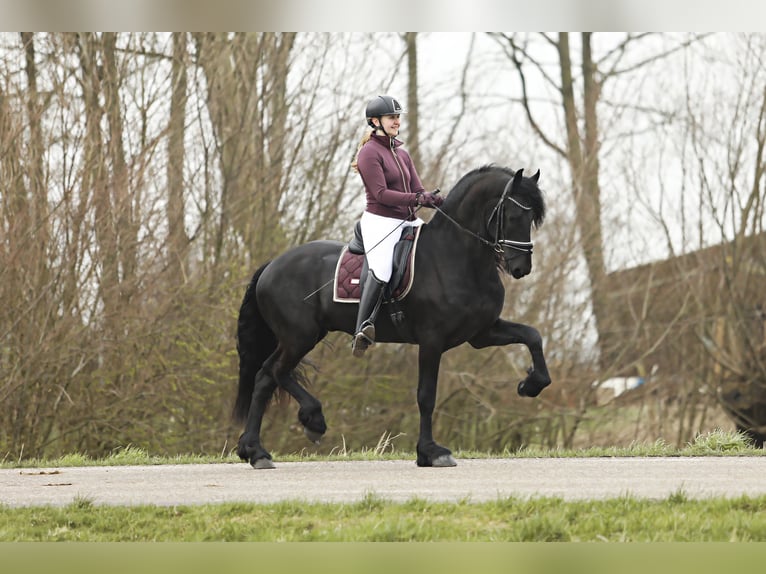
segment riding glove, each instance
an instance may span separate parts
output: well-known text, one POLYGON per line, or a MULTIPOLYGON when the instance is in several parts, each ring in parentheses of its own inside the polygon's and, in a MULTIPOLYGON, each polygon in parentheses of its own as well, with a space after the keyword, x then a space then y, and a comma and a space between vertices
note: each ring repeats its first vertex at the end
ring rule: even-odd
POLYGON ((422 192, 417 194, 417 205, 432 208, 441 206, 444 201, 444 198, 432 192, 422 192))

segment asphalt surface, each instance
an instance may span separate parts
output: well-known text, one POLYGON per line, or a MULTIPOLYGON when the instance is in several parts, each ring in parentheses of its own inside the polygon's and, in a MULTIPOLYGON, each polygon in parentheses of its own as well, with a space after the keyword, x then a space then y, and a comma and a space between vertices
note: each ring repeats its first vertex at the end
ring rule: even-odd
POLYGON ((543 496, 560 497, 567 500, 600 499, 624 496, 659 499, 680 493, 692 498, 766 494, 766 457, 632 458, 458 459, 458 466, 449 468, 418 468, 413 461, 276 462, 276 469, 256 470, 245 464, 218 464, 0 469, 0 504, 12 507, 49 505, 60 506, 84 499, 98 505, 188 505, 229 502, 270 503, 287 500, 322 502, 354 502, 371 495, 394 501, 405 501, 416 498, 432 501, 489 501, 512 496, 524 498, 543 496))

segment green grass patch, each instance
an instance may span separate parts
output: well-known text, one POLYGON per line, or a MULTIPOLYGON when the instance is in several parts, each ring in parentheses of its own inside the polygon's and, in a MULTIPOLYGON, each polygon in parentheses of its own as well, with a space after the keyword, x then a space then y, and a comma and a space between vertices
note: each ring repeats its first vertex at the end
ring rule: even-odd
POLYGON ((66 507, 0 508, 0 541, 90 541, 95 542, 148 541, 386 541, 390 542, 419 541, 511 542, 532 541, 676 542, 681 541, 766 541, 766 497, 742 497, 734 499, 690 500, 682 493, 676 493, 664 500, 654 501, 623 497, 601 501, 566 502, 558 498, 521 499, 509 498, 486 503, 434 503, 416 499, 405 503, 388 502, 371 495, 355 504, 331 504, 287 502, 272 504, 231 503, 216 505, 164 507, 148 506, 126 507, 93 506, 88 500, 79 500, 66 507))
MULTIPOLYGON (((583 449, 559 449, 525 448, 512 451, 493 452, 458 450, 453 454, 459 459, 504 458, 566 458, 589 457, 658 457, 703 456, 766 456, 766 450, 754 448, 745 435, 735 432, 715 430, 698 436, 694 440, 681 448, 674 447, 661 440, 650 443, 638 443, 625 447, 598 447, 583 449)), ((103 466, 182 464, 242 463, 234 452, 217 455, 193 455, 159 456, 151 455, 141 448, 127 446, 116 450, 109 456, 95 459, 80 453, 71 454, 53 459, 24 459, 15 461, 5 460, 0 461, 0 468, 103 466)), ((377 447, 358 451, 339 449, 330 454, 316 454, 305 451, 298 453, 273 453, 274 460, 282 462, 293 462, 323 460, 331 461, 348 460, 407 460, 416 458, 415 453, 377 447)))
MULTIPOLYGON (((360 502, 345 504, 286 502, 273 504, 231 503, 212 505, 163 507, 150 505, 123 507, 100 506, 85 498, 77 498, 68 507, 0 507, 0 542, 25 541, 155 542, 206 541, 346 541, 361 542, 384 541, 462 542, 596 541, 657 542, 766 541, 766 496, 693 500, 680 490, 663 500, 646 500, 627 496, 601 501, 568 501, 558 498, 508 498, 486 503, 439 503, 415 499, 405 503, 390 502, 370 494, 360 502)), ((752 448, 743 435, 716 431, 699 436, 683 448, 674 448, 661 441, 624 447, 577 450, 548 450, 528 449, 499 453, 464 451, 455 453, 458 458, 520 457, 737 456, 763 456, 765 450, 752 448)), ((3 468, 42 466, 137 465, 240 462, 236 455, 157 457, 130 446, 99 460, 78 453, 53 460, 3 462, 3 468)), ((328 456, 302 453, 274 455, 278 461, 415 459, 414 454, 386 451, 344 451, 328 456)))

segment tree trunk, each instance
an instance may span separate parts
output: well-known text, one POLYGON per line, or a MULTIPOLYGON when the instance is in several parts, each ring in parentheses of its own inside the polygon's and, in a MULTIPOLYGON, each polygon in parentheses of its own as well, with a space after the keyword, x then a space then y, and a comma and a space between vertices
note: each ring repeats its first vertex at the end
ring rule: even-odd
POLYGON ((119 304, 123 305, 130 301, 136 287, 138 230, 135 223, 137 206, 133 206, 123 143, 123 124, 119 91, 122 81, 116 58, 116 33, 103 33, 101 45, 104 78, 102 82, 106 113, 109 129, 109 136, 107 148, 111 171, 108 184, 111 195, 108 199, 112 213, 110 223, 113 227, 111 233, 114 237, 117 250, 117 280, 119 287, 118 296, 119 304))
POLYGON ((596 67, 592 58, 590 33, 582 33, 582 55, 584 130, 582 135, 577 115, 577 108, 573 82, 572 63, 568 33, 560 33, 558 46, 561 74, 561 88, 567 138, 567 154, 572 180, 577 222, 592 291, 592 303, 600 345, 609 340, 609 316, 604 288, 606 274, 604 257, 599 178, 599 142, 597 104, 600 92, 600 86, 596 77, 596 67))
POLYGON ((168 191, 167 211, 168 231, 168 268, 173 281, 182 282, 186 275, 187 264, 186 259, 188 240, 185 230, 184 185, 184 156, 185 116, 187 97, 187 52, 186 47, 187 33, 173 33, 173 57, 171 69, 171 105, 168 129, 168 162, 167 169, 168 191))
POLYGON ((420 150, 419 107, 417 48, 417 32, 407 32, 405 36, 407 63, 408 80, 407 97, 407 122, 406 126, 408 150, 413 160, 416 169, 421 170, 423 166, 420 150))
POLYGON ((31 213, 31 227, 34 231, 35 256, 31 259, 38 267, 37 271, 40 275, 39 283, 46 284, 46 263, 45 254, 50 234, 49 229, 47 196, 44 178, 45 171, 43 165, 44 146, 41 120, 42 110, 37 87, 37 70, 35 60, 35 53, 34 34, 26 32, 21 34, 26 56, 26 74, 28 89, 27 100, 27 110, 29 130, 29 145, 27 149, 27 171, 29 175, 29 193, 31 213))
POLYGON ((247 255, 255 261, 271 256, 284 249, 286 242, 279 215, 280 200, 283 193, 281 175, 285 149, 287 122, 286 78, 289 70, 289 57, 296 34, 259 34, 249 33, 230 36, 223 34, 199 34, 195 36, 199 61, 208 83, 208 105, 218 145, 223 182, 222 210, 216 249, 220 258, 225 238, 232 233, 239 237, 247 255))

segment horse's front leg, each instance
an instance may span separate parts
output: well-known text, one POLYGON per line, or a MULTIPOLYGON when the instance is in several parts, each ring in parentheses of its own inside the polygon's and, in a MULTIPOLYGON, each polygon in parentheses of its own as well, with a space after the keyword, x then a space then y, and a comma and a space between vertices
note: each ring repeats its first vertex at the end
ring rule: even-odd
POLYGON ((529 368, 527 377, 518 384, 517 391, 519 395, 527 397, 537 397, 546 386, 550 385, 551 381, 544 356, 542 338, 537 329, 527 325, 497 319, 495 323, 487 330, 479 334, 468 342, 475 348, 481 348, 489 346, 502 346, 510 344, 522 344, 526 345, 532 357, 533 365, 529 368))
POLYGON ((432 431, 432 418, 435 407, 439 367, 441 358, 441 349, 420 345, 419 350, 419 377, 417 395, 417 399, 420 415, 420 430, 417 445, 417 465, 423 467, 443 467, 456 466, 456 462, 449 449, 439 445, 434 441, 432 431))

